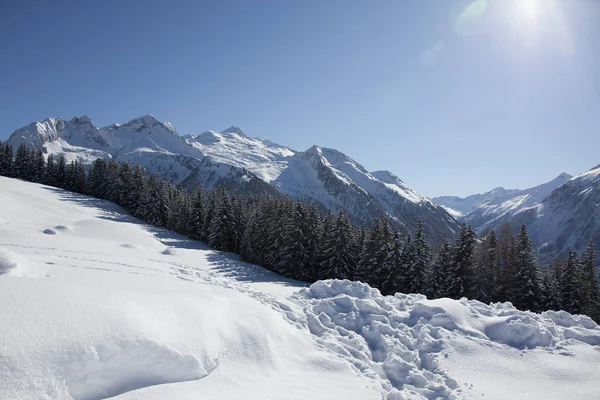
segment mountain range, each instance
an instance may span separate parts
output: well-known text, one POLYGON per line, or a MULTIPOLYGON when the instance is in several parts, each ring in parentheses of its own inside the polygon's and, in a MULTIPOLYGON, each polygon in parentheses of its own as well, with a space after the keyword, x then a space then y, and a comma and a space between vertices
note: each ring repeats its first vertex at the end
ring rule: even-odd
POLYGON ((375 218, 388 215, 392 224, 406 232, 414 231, 419 220, 423 221, 425 232, 433 242, 440 242, 445 237, 453 238, 459 230, 459 223, 442 207, 414 191, 390 171, 368 171, 356 161, 337 150, 314 146, 305 151, 296 151, 271 141, 248 137, 241 129, 233 126, 221 132, 206 131, 196 135, 181 136, 170 123, 160 121, 151 115, 145 115, 123 124, 114 124, 98 129, 87 115, 71 119, 49 118, 41 122, 34 122, 15 131, 8 140, 15 149, 21 144, 41 150, 46 154, 64 154, 68 162, 76 160, 89 164, 99 157, 143 166, 151 173, 155 173, 174 184, 190 189, 200 185, 208 189, 223 185, 236 193, 251 195, 286 195, 314 203, 333 212, 345 210, 356 224, 371 224, 375 218))
POLYGON ((432 242, 439 243, 445 238, 454 238, 463 222, 470 225, 480 234, 507 224, 516 232, 521 224, 526 224, 542 262, 550 262, 554 256, 564 256, 570 248, 582 252, 591 237, 600 245, 600 165, 574 177, 565 173, 546 183, 523 190, 498 187, 486 193, 463 197, 445 196, 429 199, 417 193, 390 171, 369 171, 356 161, 335 149, 313 146, 305 151, 297 151, 273 142, 247 136, 240 128, 233 126, 221 132, 209 130, 198 134, 181 136, 170 123, 159 121, 150 114, 123 123, 97 128, 87 115, 70 119, 49 118, 41 122, 34 122, 15 131, 8 140, 15 149, 22 144, 41 150, 46 154, 64 154, 68 161, 78 160, 89 165, 98 157, 145 166, 149 173, 155 173, 174 184, 190 189, 200 185, 208 189, 224 186, 234 193, 248 195, 284 195, 314 203, 333 212, 345 210, 356 224, 371 224, 375 218, 388 215, 392 224, 407 233, 414 230, 419 220, 423 221, 425 231, 432 242))
POLYGON ((564 257, 569 250, 583 251, 589 242, 590 238, 594 240, 596 248, 600 248, 600 164, 590 170, 575 176, 563 173, 547 183, 523 190, 498 187, 486 193, 472 195, 465 198, 450 196, 435 197, 431 200, 444 207, 460 222, 470 224, 480 234, 490 230, 497 230, 507 223, 516 233, 522 224, 526 225, 533 243, 536 247, 541 261, 547 263, 557 256, 564 257))

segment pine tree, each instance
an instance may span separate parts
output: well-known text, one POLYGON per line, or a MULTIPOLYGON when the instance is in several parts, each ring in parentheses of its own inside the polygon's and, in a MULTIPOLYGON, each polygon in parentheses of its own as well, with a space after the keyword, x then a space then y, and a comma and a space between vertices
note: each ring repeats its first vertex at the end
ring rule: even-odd
POLYGON ((389 251, 391 247, 392 235, 387 217, 383 217, 375 220, 371 229, 366 236, 365 243, 361 252, 356 270, 355 278, 374 287, 379 287, 385 275, 385 262, 389 251))
POLYGON ((407 280, 407 290, 412 293, 424 293, 427 287, 427 283, 429 271, 429 267, 431 262, 431 251, 424 234, 422 221, 419 220, 413 244, 413 256, 411 262, 409 264, 407 280))
MULTIPOLYGON (((413 262, 414 256, 414 247, 411 235, 409 234, 404 242, 401 246, 401 252, 399 256, 395 255, 393 264, 390 269, 391 270, 384 289, 385 293, 392 294, 399 292, 404 293, 409 293, 409 283, 408 279, 409 275, 409 270, 413 262)), ((398 249, 394 249, 395 252, 398 249)))
POLYGON ((147 195, 145 199, 145 204, 143 205, 142 218, 149 223, 154 225, 165 226, 167 221, 168 210, 169 210, 167 186, 163 182, 159 180, 157 174, 152 174, 148 180, 148 188, 147 195))
POLYGON ((132 181, 129 192, 130 196, 129 197, 131 204, 130 209, 134 216, 142 218, 145 205, 149 196, 146 174, 142 166, 136 166, 133 168, 132 181))
POLYGON ((595 251, 592 239, 590 239, 588 246, 583 254, 582 254, 580 263, 582 267, 582 312, 597 321, 600 320, 600 289, 598 281, 596 262, 597 252, 595 251))
POLYGON ((54 181, 55 186, 61 188, 66 188, 66 160, 64 154, 60 153, 57 160, 54 181))
POLYGON ((509 224, 504 224, 500 229, 498 240, 497 251, 496 280, 496 287, 494 301, 512 301, 514 293, 512 289, 514 285, 513 280, 516 273, 514 265, 515 251, 515 244, 513 232, 509 224))
MULTIPOLYGON (((88 176, 88 184, 89 194, 95 197, 103 199, 106 198, 107 188, 107 165, 106 160, 99 158, 94 161, 88 176)), ((48 174, 50 174, 50 164, 51 160, 49 155, 48 162, 48 174)), ((155 178, 158 180, 158 177, 155 178)))
POLYGON ((430 283, 430 297, 433 298, 448 297, 447 283, 448 284, 452 268, 453 258, 453 249, 451 244, 446 238, 441 247, 436 260, 432 265, 432 269, 430 283))
POLYGON ((495 285, 496 249, 497 244, 494 231, 491 231, 488 236, 482 239, 476 250, 475 288, 474 295, 473 293, 474 298, 484 303, 489 303, 494 299, 496 287, 495 285))
MULTIPOLYGON (((301 273, 298 279, 310 282, 318 280, 320 268, 320 239, 323 231, 321 216, 320 212, 315 204, 310 204, 307 209, 306 218, 307 216, 306 250, 306 265, 305 269, 300 271, 301 273)), ((358 253, 355 245, 354 252, 358 253)))
POLYGON ((198 187, 195 191, 192 196, 191 215, 191 231, 190 238, 197 240, 201 240, 204 222, 204 204, 205 200, 204 197, 204 193, 202 187, 198 187))
POLYGON ((30 171, 29 167, 30 163, 29 153, 28 149, 25 144, 20 144, 16 152, 14 160, 14 169, 15 177, 20 179, 27 180, 31 180, 29 175, 30 171))
POLYGON ((224 189, 219 190, 219 191, 215 201, 214 212, 210 228, 210 233, 208 239, 208 245, 216 250, 227 251, 232 251, 234 242, 234 232, 235 228, 234 223, 231 203, 231 199, 224 189))
POLYGON ((51 154, 47 157, 46 166, 46 171, 45 175, 44 184, 48 185, 49 186, 56 186, 56 165, 54 160, 54 156, 55 155, 51 154))
POLYGON ((246 230, 241 243, 240 253, 242 260, 253 263, 261 264, 257 261, 259 260, 258 252, 256 248, 256 239, 259 235, 259 231, 257 221, 257 209, 252 209, 249 213, 246 224, 246 230))
POLYGON ((567 258, 563 265, 560 283, 562 298, 562 305, 565 311, 574 314, 578 314, 583 311, 582 302, 582 274, 581 269, 577 255, 577 253, 573 251, 569 251, 567 258))
POLYGON ((452 298, 457 299, 464 297, 472 297, 474 286, 473 262, 474 257, 475 235, 470 226, 463 224, 461 230, 460 234, 455 246, 454 258, 447 285, 447 295, 452 298))
POLYGON ((290 213, 284 216, 282 223, 283 227, 283 233, 280 250, 280 254, 276 268, 279 273, 288 276, 298 279, 304 273, 302 273, 308 266, 308 262, 306 248, 308 244, 308 230, 306 210, 300 202, 296 202, 293 207, 290 213))
POLYGON ((13 163, 14 163, 12 146, 8 143, 4 143, 4 144, 0 146, 0 175, 9 177, 13 176, 13 163))
POLYGON ((116 202, 118 203, 121 197, 121 194, 124 190, 124 186, 123 182, 119 173, 119 168, 117 164, 114 160, 110 160, 107 166, 106 175, 106 187, 105 198, 110 201, 116 202))
POLYGON ((32 172, 31 175, 33 182, 41 183, 45 181, 46 161, 43 152, 40 150, 38 150, 33 153, 31 168, 32 172))
POLYGON ((136 205, 136 200, 133 196, 135 192, 134 187, 133 189, 134 172, 129 163, 120 163, 118 167, 118 184, 113 187, 118 192, 114 195, 119 199, 117 201, 121 206, 130 211, 134 209, 136 205))
POLYGON ((341 210, 337 216, 330 232, 324 243, 323 254, 322 279, 329 279, 331 278, 352 280, 356 263, 356 255, 354 252, 353 243, 355 240, 353 227, 347 215, 341 210))
POLYGON ((542 297, 543 310, 562 310, 562 295, 560 289, 560 278, 562 274, 562 266, 560 260, 556 259, 552 265, 545 270, 543 274, 542 297))
POLYGON ((383 270, 380 276, 381 284, 379 285, 383 294, 393 295, 397 290, 397 282, 394 280, 398 278, 398 274, 404 274, 401 263, 402 259, 402 253, 403 249, 402 236, 399 230, 395 229, 390 243, 391 247, 387 255, 387 258, 384 263, 383 270))
POLYGON ((514 279, 514 298, 513 305, 519 309, 532 311, 536 312, 541 310, 540 298, 541 296, 540 274, 531 244, 525 225, 522 225, 520 232, 517 239, 517 245, 515 253, 515 265, 516 273, 514 279))

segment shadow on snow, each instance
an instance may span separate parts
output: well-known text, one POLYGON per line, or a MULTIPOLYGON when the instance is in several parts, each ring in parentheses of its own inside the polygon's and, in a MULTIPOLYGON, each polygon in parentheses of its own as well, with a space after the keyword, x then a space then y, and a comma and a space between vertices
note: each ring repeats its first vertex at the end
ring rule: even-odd
POLYGON ((120 206, 112 202, 52 187, 44 186, 43 188, 58 195, 60 200, 71 202, 81 206, 99 211, 97 218, 140 225, 146 231, 150 233, 166 247, 178 249, 203 250, 210 251, 206 258, 216 271, 222 275, 240 282, 266 282, 277 283, 289 286, 309 286, 304 282, 283 277, 262 267, 242 261, 238 255, 232 253, 220 252, 210 248, 202 242, 190 239, 183 235, 170 231, 165 228, 151 225, 130 215, 120 206))

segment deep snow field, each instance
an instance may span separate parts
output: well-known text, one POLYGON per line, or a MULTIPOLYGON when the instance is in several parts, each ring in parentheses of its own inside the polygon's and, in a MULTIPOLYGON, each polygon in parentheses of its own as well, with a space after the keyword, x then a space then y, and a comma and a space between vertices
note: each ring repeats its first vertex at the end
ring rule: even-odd
POLYGON ((378 291, 353 281, 321 281, 309 287, 240 261, 235 256, 206 249, 202 244, 139 222, 111 203, 0 176, 0 399, 60 399, 93 400, 114 396, 123 399, 600 399, 600 329, 590 318, 559 312, 536 314, 517 311, 508 303, 489 306, 475 301, 429 300, 419 295, 381 296, 378 291))

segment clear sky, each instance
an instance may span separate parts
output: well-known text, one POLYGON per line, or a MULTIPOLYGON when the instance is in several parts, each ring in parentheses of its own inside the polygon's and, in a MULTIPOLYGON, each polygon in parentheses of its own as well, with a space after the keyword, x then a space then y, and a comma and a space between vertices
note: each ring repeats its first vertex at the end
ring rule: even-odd
POLYGON ((0 140, 27 123, 50 116, 68 118, 86 113, 99 127, 149 113, 173 124, 181 134, 224 129, 234 124, 248 133, 303 151, 314 144, 336 148, 363 164, 369 170, 388 169, 424 195, 464 195, 485 191, 497 186, 525 188, 550 180, 563 171, 574 175, 600 163, 600 2, 593 0, 496 0, 456 1, 437 0, 319 1, 306 0, 174 1, 57 1, 6 0, 0 1, 0 140))

